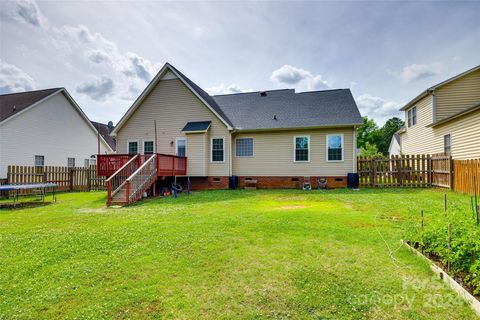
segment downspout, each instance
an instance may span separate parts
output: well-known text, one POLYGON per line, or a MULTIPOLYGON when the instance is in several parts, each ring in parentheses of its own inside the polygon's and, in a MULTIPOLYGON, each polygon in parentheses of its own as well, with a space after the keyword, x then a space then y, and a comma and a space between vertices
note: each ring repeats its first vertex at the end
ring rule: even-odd
POLYGON ((356 173, 356 165, 357 161, 356 157, 357 145, 356 139, 357 141, 356 127, 354 124, 353 129, 353 164, 352 173, 356 173))
POLYGON ((437 104, 435 92, 434 90, 431 90, 432 98, 432 123, 435 123, 436 121, 436 110, 437 104))
POLYGON ((233 143, 233 136, 234 130, 231 130, 230 133, 230 144, 229 161, 229 176, 231 177, 233 174, 232 161, 233 143))

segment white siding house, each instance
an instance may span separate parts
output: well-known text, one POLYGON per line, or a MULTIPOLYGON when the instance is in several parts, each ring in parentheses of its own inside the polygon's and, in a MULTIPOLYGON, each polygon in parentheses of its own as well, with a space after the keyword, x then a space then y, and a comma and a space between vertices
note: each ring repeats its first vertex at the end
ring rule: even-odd
MULTIPOLYGON (((97 131, 83 112, 64 88, 51 89, 12 94, 0 95, 0 179, 6 179, 8 165, 22 165, 31 166, 35 165, 76 166, 85 166, 85 160, 97 154, 98 142, 97 131)), ((112 149, 100 135, 100 153, 111 153, 112 149)))

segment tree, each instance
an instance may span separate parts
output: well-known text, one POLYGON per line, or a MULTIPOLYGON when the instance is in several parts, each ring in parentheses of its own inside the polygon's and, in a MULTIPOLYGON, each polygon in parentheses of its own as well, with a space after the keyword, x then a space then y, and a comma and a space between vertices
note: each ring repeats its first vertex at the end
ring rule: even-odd
POLYGON ((388 154, 388 150, 392 136, 405 124, 400 118, 396 117, 388 119, 384 125, 380 129, 374 119, 369 119, 366 115, 363 119, 363 124, 358 128, 357 135, 357 147, 361 148, 362 152, 365 151, 370 155, 370 153, 380 153, 386 155, 388 154))
POLYGON ((381 157, 382 155, 382 153, 380 153, 375 145, 371 144, 368 142, 366 142, 364 146, 359 149, 361 150, 360 152, 361 156, 368 157, 381 157))
POLYGON ((378 130, 378 127, 374 119, 370 119, 366 116, 364 116, 363 119, 363 123, 362 125, 358 127, 357 136, 357 147, 365 147, 366 143, 369 142, 370 144, 374 144, 374 140, 373 133, 378 130))
POLYGON ((379 134, 380 138, 377 141, 377 145, 379 152, 380 152, 386 155, 388 154, 388 150, 392 137, 404 124, 404 123, 401 119, 397 117, 389 118, 381 129, 380 127, 379 134))

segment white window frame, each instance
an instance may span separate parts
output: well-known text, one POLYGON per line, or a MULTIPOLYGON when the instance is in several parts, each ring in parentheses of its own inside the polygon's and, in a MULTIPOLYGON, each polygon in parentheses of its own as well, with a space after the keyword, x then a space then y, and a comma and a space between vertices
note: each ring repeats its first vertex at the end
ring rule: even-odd
POLYGON ((34 155, 34 167, 45 167, 45 156, 43 155, 34 155), (43 164, 41 165, 37 165, 36 161, 36 157, 43 157, 43 164))
POLYGON ((139 140, 127 140, 127 150, 126 148, 127 152, 125 153, 130 154, 129 149, 129 144, 132 142, 136 142, 137 144, 137 154, 141 153, 140 152, 139 147, 140 149, 140 145, 139 140))
POLYGON ((255 151, 254 153, 255 148, 255 144, 254 140, 256 140, 252 137, 244 137, 238 138, 239 137, 235 138, 235 157, 242 158, 253 158, 255 155, 255 151), (250 156, 238 156, 237 153, 237 140, 239 140, 240 139, 252 139, 252 155, 250 156))
POLYGON ((211 137, 210 144, 210 163, 225 163, 225 137, 211 137), (223 143, 223 161, 213 161, 213 140, 215 139, 222 139, 223 143))
POLYGON ((299 135, 293 137, 293 159, 294 163, 309 163, 311 159, 311 140, 310 135, 299 135), (305 136, 308 140, 308 160, 296 160, 296 139, 299 138, 305 138, 305 136))
POLYGON ((417 110, 416 106, 414 106, 407 110, 407 127, 412 127, 417 124, 417 110), (414 111, 415 109, 415 113, 414 111))
POLYGON ((185 158, 187 155, 187 138, 185 137, 177 137, 175 140, 175 155, 179 156, 178 155, 178 141, 180 140, 184 140, 185 142, 185 158))
POLYGON ((146 140, 142 140, 142 154, 145 155, 145 142, 152 142, 153 148, 152 146, 153 151, 152 154, 155 154, 156 153, 155 146, 155 141, 152 139, 144 139, 146 140))
POLYGON ((443 134, 443 150, 445 154, 445 137, 448 136, 450 137, 450 151, 449 153, 451 156, 452 152, 452 134, 450 132, 443 134))
POLYGON ((345 162, 345 155, 344 157, 345 149, 345 145, 344 134, 342 133, 333 133, 331 134, 327 134, 326 137, 326 161, 329 162, 335 162, 339 163, 341 162, 345 162), (328 151, 329 147, 328 142, 330 136, 339 136, 341 137, 342 155, 342 160, 329 160, 328 155, 328 151))
POLYGON ((70 168, 74 168, 76 163, 75 164, 76 160, 75 157, 67 157, 67 167, 70 168), (70 166, 70 159, 73 159, 73 166, 70 166))

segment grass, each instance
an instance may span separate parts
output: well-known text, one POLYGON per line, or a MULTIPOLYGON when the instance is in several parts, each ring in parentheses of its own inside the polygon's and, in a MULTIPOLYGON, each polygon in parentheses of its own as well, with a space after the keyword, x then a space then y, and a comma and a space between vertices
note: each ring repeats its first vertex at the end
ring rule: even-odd
MULTIPOLYGON (((399 245, 407 223, 421 210, 442 210, 443 193, 435 190, 414 190, 310 191, 208 191, 173 199, 150 199, 127 208, 105 209, 105 193, 96 192, 58 195, 58 203, 44 207, 0 211, 0 319, 60 318, 83 319, 177 318, 182 319, 299 319, 474 319, 472 311, 438 280, 433 278, 429 266, 399 245)), ((450 205, 469 210, 469 197, 449 192, 450 205)))

